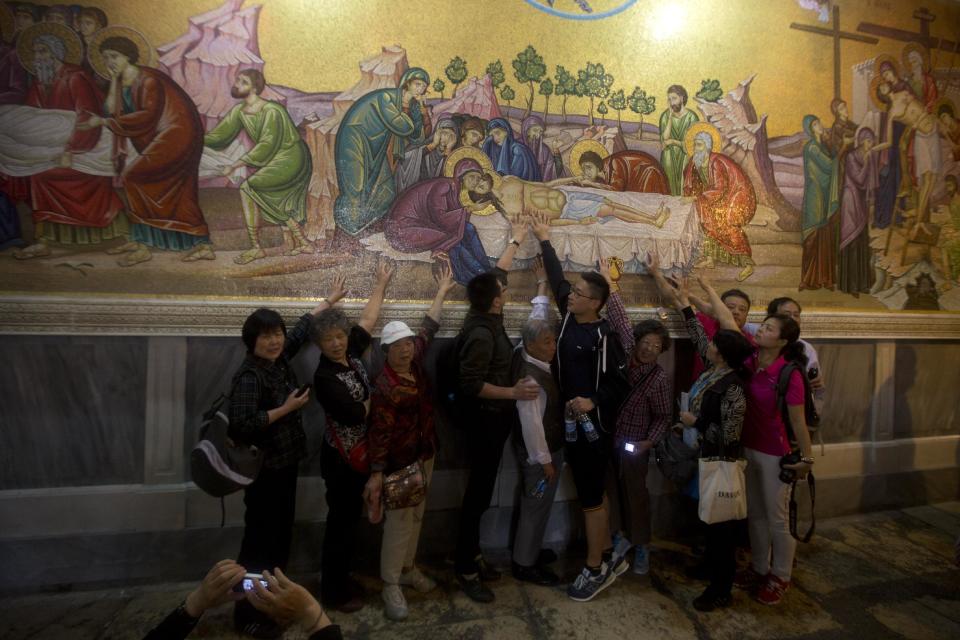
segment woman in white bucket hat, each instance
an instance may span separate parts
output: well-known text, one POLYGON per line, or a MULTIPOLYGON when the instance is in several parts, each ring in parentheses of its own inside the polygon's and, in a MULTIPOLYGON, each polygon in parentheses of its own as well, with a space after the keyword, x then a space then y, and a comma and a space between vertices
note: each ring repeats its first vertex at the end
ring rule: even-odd
MULTIPOLYGON (((420 462, 424 484, 429 483, 438 444, 434 430, 432 398, 424 368, 424 357, 439 327, 443 300, 455 284, 450 266, 443 262, 437 277, 438 291, 416 334, 405 322, 393 321, 384 326, 380 342, 386 358, 384 369, 372 384, 370 417, 368 435, 371 474, 365 493, 372 520, 379 511, 384 477, 420 462)), ((404 620, 408 614, 408 607, 400 585, 410 586, 420 592, 427 592, 436 587, 435 581, 422 573, 414 563, 425 504, 425 498, 417 504, 401 508, 390 509, 386 515, 381 556, 381 576, 384 582, 383 595, 386 614, 391 620, 404 620)))

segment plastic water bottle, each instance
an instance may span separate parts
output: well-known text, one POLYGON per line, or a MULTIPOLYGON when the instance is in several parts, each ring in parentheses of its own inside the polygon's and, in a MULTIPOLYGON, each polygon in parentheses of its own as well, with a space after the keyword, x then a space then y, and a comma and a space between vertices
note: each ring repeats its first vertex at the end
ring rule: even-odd
POLYGON ((565 440, 571 443, 576 442, 578 436, 577 431, 577 422, 576 418, 568 408, 566 412, 564 421, 565 425, 565 440))
POLYGON ((588 414, 584 413, 579 416, 578 420, 583 430, 586 437, 589 442, 594 442, 599 439, 599 435, 593 423, 588 414))
POLYGON ((534 489, 531 493, 531 497, 536 499, 540 499, 544 496, 547 485, 547 478, 542 478, 537 484, 534 489))

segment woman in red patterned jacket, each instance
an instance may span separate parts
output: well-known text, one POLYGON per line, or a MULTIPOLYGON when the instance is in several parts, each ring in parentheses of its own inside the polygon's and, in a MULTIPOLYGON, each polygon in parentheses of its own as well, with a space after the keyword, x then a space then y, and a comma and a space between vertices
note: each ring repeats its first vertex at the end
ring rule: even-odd
MULTIPOLYGON (((385 477, 418 461, 422 462, 425 481, 429 482, 438 445, 433 420, 433 406, 424 367, 425 354, 439 326, 443 300, 455 284, 450 266, 444 265, 438 276, 438 291, 416 335, 403 321, 389 322, 382 331, 381 343, 386 359, 385 367, 374 382, 372 390, 368 438, 371 475, 366 488, 368 504, 378 505, 385 477)), ((393 620, 404 620, 409 613, 400 585, 411 586, 419 592, 427 592, 436 587, 436 583, 417 569, 414 562, 426 500, 410 507, 390 510, 385 521, 381 557, 381 576, 384 582, 383 597, 387 616, 393 620)))

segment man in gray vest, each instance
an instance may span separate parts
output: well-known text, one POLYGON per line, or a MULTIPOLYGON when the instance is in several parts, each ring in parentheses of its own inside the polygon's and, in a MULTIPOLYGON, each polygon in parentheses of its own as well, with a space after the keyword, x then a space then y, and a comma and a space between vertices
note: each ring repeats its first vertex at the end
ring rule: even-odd
POLYGON ((564 434, 564 405, 559 388, 551 372, 550 364, 556 353, 556 318, 539 319, 531 317, 522 330, 522 345, 518 347, 514 355, 512 377, 514 381, 530 377, 542 388, 535 399, 516 401, 519 423, 514 440, 522 474, 522 494, 520 500, 520 516, 513 549, 512 573, 515 579, 545 586, 557 585, 560 579, 554 572, 539 562, 543 538, 559 482, 559 473, 563 464, 564 434))

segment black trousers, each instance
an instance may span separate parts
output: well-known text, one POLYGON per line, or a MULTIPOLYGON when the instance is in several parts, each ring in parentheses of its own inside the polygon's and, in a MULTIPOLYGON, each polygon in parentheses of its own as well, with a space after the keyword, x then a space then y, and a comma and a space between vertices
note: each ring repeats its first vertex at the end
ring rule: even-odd
POLYGON ((321 559, 321 599, 328 605, 336 605, 350 599, 349 582, 350 561, 354 554, 355 528, 362 514, 363 504, 362 494, 369 476, 353 470, 336 449, 324 441, 321 448, 321 473, 326 485, 326 499, 328 510, 321 559))
POLYGON ((469 476, 460 512, 458 537, 455 555, 455 572, 462 574, 472 574, 478 571, 476 557, 481 553, 479 543, 479 528, 483 513, 489 508, 505 444, 514 424, 510 411, 497 411, 475 410, 470 413, 469 422, 466 427, 469 476))
MULTIPOLYGON (((290 551, 295 512, 298 471, 298 464, 278 469, 263 468, 253 483, 246 488, 244 496, 245 510, 245 529, 237 562, 249 572, 259 573, 266 569, 272 572, 277 567, 286 570, 290 551)), ((263 617, 244 600, 237 603, 235 611, 238 620, 247 621, 257 620, 263 617)))
POLYGON ((710 579, 709 589, 719 595, 726 595, 731 593, 736 567, 736 536, 739 520, 728 521, 706 525, 706 540, 705 557, 710 579))

